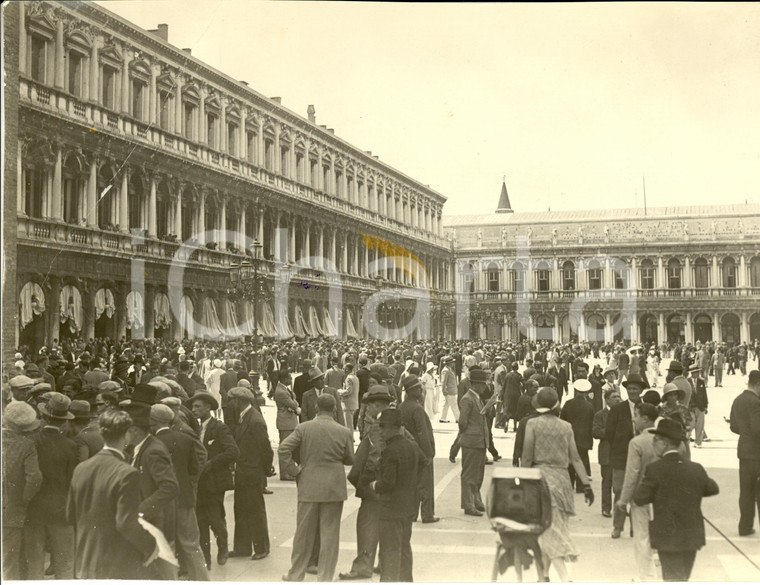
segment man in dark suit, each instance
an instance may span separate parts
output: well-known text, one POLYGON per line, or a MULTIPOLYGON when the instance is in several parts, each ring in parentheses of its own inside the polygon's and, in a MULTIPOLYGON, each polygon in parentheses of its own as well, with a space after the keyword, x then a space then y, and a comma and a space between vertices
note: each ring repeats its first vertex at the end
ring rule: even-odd
POLYGON ((62 433, 62 426, 74 417, 69 411, 71 401, 64 394, 52 393, 48 402, 37 404, 44 425, 35 437, 39 467, 42 474, 42 483, 39 490, 29 503, 24 531, 24 548, 27 561, 27 580, 44 580, 45 545, 50 548, 52 569, 57 579, 74 579, 74 528, 66 519, 65 511, 69 488, 75 467, 79 462, 77 445, 62 433))
MULTIPOLYGON (((150 408, 156 401, 157 388, 146 384, 138 384, 129 399, 120 402, 119 406, 130 415, 134 424, 128 431, 129 444, 132 448, 131 464, 140 471, 139 483, 140 499, 139 511, 146 521, 159 528, 170 543, 175 541, 175 518, 176 502, 179 495, 179 487, 169 451, 163 443, 150 434, 150 408)), ((176 567, 167 563, 158 563, 156 569, 161 572, 160 579, 177 579, 176 567)))
POLYGON ((719 494, 719 488, 716 482, 709 478, 701 465, 683 460, 678 450, 684 430, 678 421, 662 418, 653 434, 655 435, 653 444, 656 455, 661 458, 648 466, 643 480, 635 490, 633 499, 638 506, 653 504, 653 518, 649 526, 651 547, 658 551, 664 581, 688 581, 698 550, 705 545, 705 533, 701 505, 702 497, 719 494))
POLYGON ((460 401, 459 432, 459 440, 462 450, 461 497, 461 505, 466 515, 482 516, 485 510, 480 491, 483 482, 486 456, 486 450, 488 446, 488 433, 485 416, 481 412, 483 405, 480 396, 486 389, 486 382, 487 376, 485 370, 475 369, 470 372, 470 387, 460 401))
POLYGON ((735 399, 732 405, 730 419, 730 427, 732 432, 739 435, 737 453, 739 460, 739 478, 740 494, 739 499, 740 517, 738 529, 740 536, 748 536, 755 533, 754 523, 756 510, 760 520, 760 464, 760 370, 754 370, 749 373, 748 382, 748 388, 735 399))
POLYGON ((219 386, 223 416, 229 412, 229 408, 227 402, 227 395, 230 390, 238 385, 238 372, 234 365, 236 360, 227 360, 227 368, 224 374, 221 374, 219 386))
POLYGON ((230 430, 223 422, 211 416, 211 412, 217 410, 219 406, 215 398, 207 393, 198 391, 188 402, 194 415, 201 423, 200 440, 207 452, 207 460, 202 470, 198 483, 196 502, 196 514, 200 537, 200 544, 207 566, 211 565, 209 528, 215 533, 217 547, 217 561, 219 565, 225 565, 229 555, 227 530, 224 503, 225 492, 234 488, 233 479, 233 468, 239 454, 239 450, 230 430))
POLYGON ((334 397, 336 405, 333 415, 334 420, 340 424, 345 426, 343 410, 340 405, 340 399, 337 390, 325 387, 324 375, 318 368, 312 367, 309 373, 311 388, 303 395, 301 412, 300 417, 301 422, 312 420, 317 416, 318 412, 317 400, 320 395, 324 394, 328 394, 334 397))
POLYGON ((200 442, 188 435, 170 428, 175 416, 174 411, 166 404, 156 404, 151 407, 150 420, 152 432, 166 447, 170 454, 179 488, 179 496, 176 502, 175 513, 175 546, 181 567, 185 569, 191 581, 202 581, 209 580, 208 571, 200 544, 200 537, 195 512, 197 482, 206 459, 205 449, 199 451, 195 446, 200 442))
POLYGON ((312 363, 310 359, 304 359, 302 362, 302 373, 295 378, 293 382, 293 392, 299 407, 302 405, 302 399, 303 395, 310 387, 309 372, 312 366, 312 363))
POLYGON ((398 409, 387 409, 381 413, 379 420, 380 429, 386 444, 380 459, 380 476, 370 484, 371 489, 380 495, 381 512, 380 517, 379 550, 382 582, 413 582, 413 558, 411 545, 412 519, 418 508, 417 488, 418 484, 418 473, 428 462, 419 447, 405 437, 402 427, 402 416, 398 409))
MULTIPOLYGON (((578 453, 586 471, 587 476, 591 477, 589 457, 589 452, 593 447, 593 440, 592 431, 594 415, 594 409, 589 396, 592 390, 591 383, 586 379, 578 379, 574 383, 575 396, 564 404, 561 411, 560 418, 571 424, 578 453)), ((575 485, 576 493, 583 493, 584 486, 581 479, 577 477, 572 464, 569 469, 571 485, 575 485)))
POLYGON ((431 422, 422 405, 422 386, 417 376, 409 375, 401 382, 405 393, 405 398, 399 409, 404 427, 414 438, 416 442, 430 463, 420 470, 418 490, 419 503, 414 515, 415 521, 420 511, 423 523, 434 523, 440 520, 435 514, 434 491, 435 482, 434 477, 435 442, 431 422))
POLYGON ((315 539, 319 536, 318 581, 332 581, 338 559, 341 516, 344 502, 347 498, 346 479, 344 465, 352 465, 354 456, 352 431, 334 420, 336 401, 332 394, 322 393, 317 400, 318 416, 301 424, 280 444, 279 453, 290 475, 298 478, 298 503, 296 532, 294 537, 290 571, 283 577, 283 581, 302 581, 315 547, 315 539), (293 459, 298 452, 298 465, 293 459))
POLYGON ((66 509, 67 520, 76 526, 76 544, 75 575, 76 579, 109 579, 142 580, 157 578, 149 562, 158 552, 155 540, 138 522, 140 473, 126 461, 127 432, 133 422, 126 412, 108 408, 99 418, 99 423, 105 443, 104 448, 75 469, 71 483, 66 509))
POLYGON ((598 460, 601 470, 601 497, 602 515, 608 518, 612 518, 612 468, 610 465, 610 445, 606 437, 605 427, 610 409, 621 402, 621 398, 619 392, 615 389, 604 392, 604 399, 605 405, 603 409, 595 413, 592 424, 592 437, 599 440, 598 449, 598 460))
POLYGON ((278 348, 274 345, 266 363, 266 369, 268 385, 268 393, 270 400, 273 396, 274 388, 275 388, 278 380, 281 363, 278 354, 278 348))
MULTIPOLYGON (((280 444, 292 433, 299 421, 298 416, 301 410, 293 392, 290 388, 291 377, 288 370, 284 369, 280 373, 279 381, 274 392, 274 400, 277 408, 276 425, 279 435, 280 444)), ((280 479, 284 481, 294 481, 295 477, 288 475, 281 457, 279 459, 279 467, 280 479)))
POLYGON ((253 404, 256 400, 252 392, 245 388, 235 387, 228 394, 228 400, 239 423, 235 437, 239 450, 239 456, 236 464, 234 509, 235 519, 234 548, 229 557, 249 556, 253 550, 252 560, 262 560, 270 554, 270 545, 264 491, 268 474, 271 468, 274 455, 270 444, 265 420, 259 411, 254 408, 253 404))
POLYGON ((510 371, 506 375, 504 383, 504 406, 505 412, 504 431, 507 432, 509 427, 509 421, 513 420, 513 432, 516 432, 519 420, 517 412, 517 408, 518 402, 524 391, 522 375, 518 372, 519 366, 517 362, 512 362, 510 366, 510 371))
MULTIPOLYGON (((610 465, 613 471, 612 482, 615 504, 619 499, 624 480, 628 451, 628 444, 634 435, 633 420, 633 411, 635 404, 641 401, 641 393, 645 387, 646 383, 637 373, 631 373, 623 383, 629 398, 610 409, 605 426, 605 436, 610 445, 610 465)), ((613 514, 613 526, 612 539, 619 538, 625 525, 626 512, 615 506, 613 514)))

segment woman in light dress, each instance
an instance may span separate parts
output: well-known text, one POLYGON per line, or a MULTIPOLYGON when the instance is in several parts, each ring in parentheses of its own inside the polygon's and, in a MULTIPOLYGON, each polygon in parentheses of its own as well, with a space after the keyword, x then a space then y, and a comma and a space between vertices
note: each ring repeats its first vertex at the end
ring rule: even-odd
POLYGON ((659 360, 654 349, 650 349, 648 353, 647 360, 647 378, 650 382, 650 384, 653 388, 657 386, 657 380, 659 373, 659 360))

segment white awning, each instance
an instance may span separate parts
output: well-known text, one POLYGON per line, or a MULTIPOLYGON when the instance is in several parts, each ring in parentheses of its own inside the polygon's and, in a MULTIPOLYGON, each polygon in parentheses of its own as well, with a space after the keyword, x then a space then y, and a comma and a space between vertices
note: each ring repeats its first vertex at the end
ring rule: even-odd
POLYGON ((324 318, 323 319, 323 330, 327 336, 332 337, 339 337, 340 335, 336 326, 332 319, 328 308, 324 308, 323 311, 324 318))
POLYGON ((263 317, 262 321, 259 325, 260 332, 265 337, 275 337, 276 333, 275 328, 273 312, 271 306, 267 303, 263 303, 263 317))
POLYGON ((127 319, 127 328, 142 329, 144 322, 144 303, 142 295, 137 291, 130 291, 126 297, 127 319))
POLYGON ((194 307, 191 299, 186 295, 184 295, 181 300, 180 305, 180 314, 179 319, 180 325, 188 338, 194 337, 194 307))
POLYGON ((324 334, 324 332, 317 313, 316 307, 310 305, 309 310, 309 320, 310 328, 312 332, 312 336, 316 337, 324 334))
POLYGON ((347 337, 352 338, 358 338, 359 336, 355 328, 353 321, 352 310, 346 310, 346 327, 347 337))
POLYGON ((69 328, 72 333, 76 333, 80 331, 83 323, 83 311, 81 295, 78 289, 71 285, 65 285, 61 289, 59 297, 60 311, 60 322, 65 323, 68 321, 69 328))
POLYGON ((296 337, 303 338, 307 335, 306 331, 305 322, 303 315, 302 309, 299 305, 295 305, 294 312, 294 319, 292 324, 293 332, 296 337))
POLYGON ((32 322, 34 316, 44 313, 45 309, 45 296, 43 291, 39 284, 32 282, 27 282, 22 288, 19 301, 20 309, 20 323, 22 329, 32 322))
POLYGON ((154 327, 159 328, 170 327, 172 322, 170 303, 167 294, 160 292, 156 292, 154 295, 154 327))

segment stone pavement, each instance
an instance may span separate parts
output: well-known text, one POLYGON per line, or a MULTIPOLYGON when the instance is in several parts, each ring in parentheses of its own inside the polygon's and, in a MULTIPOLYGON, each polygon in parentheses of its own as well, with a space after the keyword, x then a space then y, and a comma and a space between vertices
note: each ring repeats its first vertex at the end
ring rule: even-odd
MULTIPOLYGON (((442 520, 432 525, 414 524, 412 542, 414 557, 414 579, 420 582, 489 582, 495 553, 496 534, 490 529, 489 519, 465 516, 459 508, 461 457, 455 465, 448 461, 448 450, 456 434, 456 424, 442 424, 436 419, 433 423, 436 440, 437 456, 435 462, 436 494, 436 513, 442 520)), ((732 401, 746 386, 746 375, 724 376, 723 388, 708 387, 709 405, 706 430, 711 440, 700 449, 692 449, 693 459, 703 465, 720 486, 722 492, 717 496, 703 500, 703 514, 760 566, 760 533, 748 538, 737 537, 738 505, 738 461, 736 457, 736 439, 723 418, 729 416, 732 401)), ((571 579, 577 582, 631 582, 637 574, 633 552, 633 542, 626 531, 620 540, 610 539, 611 520, 601 516, 599 489, 600 479, 595 450, 592 456, 592 483, 598 498, 592 507, 585 506, 582 495, 577 495, 576 506, 577 515, 571 519, 571 530, 580 554, 579 562, 570 565, 571 579)), ((274 494, 266 496, 272 554, 265 560, 232 559, 223 567, 212 564, 211 578, 216 581, 278 581, 289 568, 292 539, 295 530, 296 486, 294 482, 280 482, 275 476, 268 483, 274 494)), ((760 581, 760 574, 722 537, 709 524, 706 528, 707 544, 698 554, 692 577, 692 581, 760 581)), ((356 552, 355 522, 359 502, 349 484, 349 498, 344 506, 341 530, 341 549, 337 572, 347 571, 356 552)), ((500 466, 510 466, 515 434, 497 430, 494 435, 497 448, 504 459, 494 465, 487 466, 483 491, 485 495, 492 470, 500 466)), ((273 443, 276 450, 275 408, 269 401, 263 409, 273 443)), ((231 541, 234 524, 232 491, 226 498, 231 541)), ((516 574, 511 569, 498 580, 515 582, 516 574)), ((535 570, 531 569, 523 575, 526 581, 535 580, 535 570)), ((307 575, 307 581, 316 580, 315 576, 307 575)), ((664 375, 667 368, 667 360, 661 370, 664 375)), ((552 570, 551 578, 556 581, 557 575, 552 570)), ((664 382, 661 378, 658 383, 659 390, 664 382)))

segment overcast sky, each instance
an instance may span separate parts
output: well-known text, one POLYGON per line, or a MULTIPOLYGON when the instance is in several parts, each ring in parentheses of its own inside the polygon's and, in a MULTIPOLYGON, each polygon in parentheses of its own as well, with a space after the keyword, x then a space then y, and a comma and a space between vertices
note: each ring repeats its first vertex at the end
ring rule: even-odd
POLYGON ((283 105, 305 117, 308 104, 315 104, 318 123, 335 129, 337 135, 448 197, 445 214, 486 213, 495 210, 504 174, 513 208, 518 212, 643 206, 643 176, 649 206, 760 202, 760 3, 423 4, 308 2, 117 0, 99 3, 146 30, 166 22, 171 45, 191 48, 194 56, 267 96, 282 96, 283 105))

